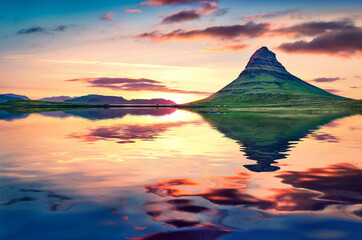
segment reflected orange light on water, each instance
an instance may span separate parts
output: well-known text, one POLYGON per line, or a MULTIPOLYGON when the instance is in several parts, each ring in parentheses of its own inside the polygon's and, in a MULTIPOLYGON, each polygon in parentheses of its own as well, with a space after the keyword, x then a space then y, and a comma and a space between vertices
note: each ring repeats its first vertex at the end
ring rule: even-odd
MULTIPOLYGON (((46 181, 55 188, 73 188, 80 194, 99 196, 106 194, 113 195, 112 187, 144 186, 148 193, 164 197, 181 198, 198 196, 210 202, 220 205, 246 205, 260 209, 283 212, 288 211, 304 211, 321 210, 330 205, 357 202, 353 189, 343 189, 350 192, 348 199, 341 196, 343 186, 350 184, 349 178, 356 180, 361 173, 359 159, 360 134, 355 133, 361 130, 358 124, 362 116, 355 116, 337 119, 314 131, 298 142, 293 136, 293 141, 298 143, 288 154, 288 158, 277 160, 282 170, 273 172, 252 172, 242 166, 256 161, 243 155, 242 141, 238 142, 227 137, 211 124, 215 122, 205 122, 201 116, 195 113, 184 111, 162 111, 144 115, 140 112, 126 110, 112 113, 121 116, 106 118, 102 113, 102 119, 90 120, 97 117, 98 112, 93 112, 91 117, 82 112, 74 111, 42 114, 32 114, 26 118, 9 121, 1 120, 1 149, 3 171, 0 176, 14 177, 27 181, 46 181), (328 185, 329 182, 341 183, 341 190, 335 186, 328 185), (342 155, 349 163, 341 162, 342 155)), ((212 213, 212 209, 206 210, 195 207, 192 203, 176 207, 177 211, 212 213)), ((162 208, 155 204, 156 208, 149 210, 150 215, 159 216, 162 208)), ((252 138, 248 138, 249 145, 252 138)))

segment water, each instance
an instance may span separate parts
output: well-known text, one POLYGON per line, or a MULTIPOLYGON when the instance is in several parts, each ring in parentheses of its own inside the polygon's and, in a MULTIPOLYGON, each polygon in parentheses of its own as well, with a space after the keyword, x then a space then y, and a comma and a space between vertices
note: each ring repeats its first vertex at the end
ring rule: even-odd
POLYGON ((361 116, 278 113, 195 113, 183 110, 167 109, 94 109, 28 113, 0 111, 0 240, 35 239, 69 240, 128 239, 136 240, 191 239, 298 239, 362 239, 362 193, 361 147, 362 137, 361 116))

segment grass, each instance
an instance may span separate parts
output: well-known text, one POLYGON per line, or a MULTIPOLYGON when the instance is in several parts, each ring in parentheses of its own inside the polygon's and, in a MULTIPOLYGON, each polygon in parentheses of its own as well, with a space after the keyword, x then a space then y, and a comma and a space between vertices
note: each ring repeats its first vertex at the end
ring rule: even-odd
POLYGON ((105 107, 109 106, 107 104, 99 105, 94 105, 77 103, 73 103, 55 102, 40 101, 34 100, 11 100, 11 101, 0 103, 0 109, 17 108, 61 108, 66 107, 64 108, 81 107, 105 107))
POLYGON ((345 100, 347 101, 323 102, 310 103, 290 104, 262 104, 264 105, 243 104, 225 105, 224 107, 219 105, 215 105, 211 106, 207 105, 184 105, 184 107, 196 112, 227 112, 231 111, 254 112, 281 113, 285 113, 302 112, 306 113, 313 112, 334 113, 341 112, 349 113, 362 114, 362 100, 345 100))
POLYGON ((189 104, 192 105, 247 105, 245 104, 254 105, 291 103, 293 104, 297 103, 320 102, 335 101, 350 100, 350 99, 335 95, 301 80, 287 72, 279 72, 262 69, 245 69, 237 79, 230 83, 222 89, 214 94, 204 99, 189 104))

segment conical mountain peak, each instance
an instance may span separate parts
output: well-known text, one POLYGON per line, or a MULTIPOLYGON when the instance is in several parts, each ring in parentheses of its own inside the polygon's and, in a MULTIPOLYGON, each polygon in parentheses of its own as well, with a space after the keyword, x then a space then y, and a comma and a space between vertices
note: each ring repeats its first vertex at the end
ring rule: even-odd
POLYGON ((276 59, 276 55, 266 47, 264 46, 257 50, 251 57, 245 69, 245 70, 256 69, 260 69, 273 71, 286 72, 286 70, 282 64, 276 59))
POLYGON ((347 99, 342 97, 332 94, 310 84, 290 74, 276 58, 276 55, 266 47, 262 47, 255 52, 251 57, 246 67, 236 79, 214 94, 205 99, 192 103, 195 104, 215 104, 226 105, 251 104, 256 105, 260 104, 297 103, 328 101, 347 99))

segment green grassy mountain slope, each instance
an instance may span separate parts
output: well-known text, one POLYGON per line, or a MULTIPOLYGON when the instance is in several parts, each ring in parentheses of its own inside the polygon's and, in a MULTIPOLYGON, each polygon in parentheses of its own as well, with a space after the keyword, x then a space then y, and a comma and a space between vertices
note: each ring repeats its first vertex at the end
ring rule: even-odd
POLYGON ((294 76, 287 71, 282 64, 278 62, 274 53, 270 51, 266 47, 262 47, 253 54, 248 63, 244 71, 240 74, 238 78, 226 86, 216 93, 205 99, 192 103, 194 105, 198 105, 219 104, 223 105, 256 104, 300 103, 324 101, 329 101, 348 100, 346 98, 335 95, 312 85, 294 76))

